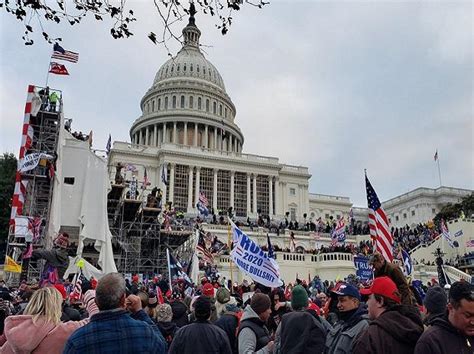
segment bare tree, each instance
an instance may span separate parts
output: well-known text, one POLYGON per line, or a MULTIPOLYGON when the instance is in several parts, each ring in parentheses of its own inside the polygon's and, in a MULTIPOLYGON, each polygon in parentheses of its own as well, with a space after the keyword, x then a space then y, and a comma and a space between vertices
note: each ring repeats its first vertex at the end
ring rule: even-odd
MULTIPOLYGON (((22 37, 25 45, 33 45, 34 41, 31 37, 33 32, 39 27, 45 40, 50 43, 61 41, 61 38, 49 34, 49 25, 67 21, 71 26, 78 25, 87 15, 92 16, 98 21, 104 21, 110 29, 111 36, 115 39, 127 38, 133 35, 133 22, 137 21, 132 5, 128 6, 124 0, 0 0, 0 9, 15 17, 25 25, 25 31, 22 37)), ((174 32, 171 25, 193 12, 199 11, 208 16, 215 17, 216 21, 215 27, 224 35, 227 33, 232 23, 232 13, 239 10, 245 4, 260 8, 269 3, 262 0, 195 0, 189 0, 182 3, 178 0, 152 0, 156 11, 163 26, 163 31, 158 36, 153 32, 149 33, 148 37, 154 44, 163 44, 168 48, 166 44, 169 39, 180 41, 182 35, 174 32)))

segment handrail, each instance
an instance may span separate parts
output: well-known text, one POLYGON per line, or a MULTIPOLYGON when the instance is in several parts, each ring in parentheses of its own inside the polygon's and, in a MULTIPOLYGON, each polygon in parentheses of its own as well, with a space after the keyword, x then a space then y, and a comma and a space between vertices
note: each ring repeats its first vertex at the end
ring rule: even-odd
POLYGON ((472 279, 472 276, 452 266, 444 265, 443 268, 445 272, 448 276, 448 278, 450 274, 455 276, 456 277, 460 280, 462 279, 468 282, 469 283, 471 283, 472 279))

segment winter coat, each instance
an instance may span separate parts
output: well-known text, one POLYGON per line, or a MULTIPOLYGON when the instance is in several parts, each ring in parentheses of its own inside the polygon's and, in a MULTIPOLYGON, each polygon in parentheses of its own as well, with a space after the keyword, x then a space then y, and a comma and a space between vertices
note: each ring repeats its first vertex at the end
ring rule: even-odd
POLYGON ((176 333, 169 350, 169 354, 198 354, 202 353, 225 354, 231 353, 231 348, 226 334, 222 329, 207 321, 201 321, 200 320, 180 328, 176 333))
POLYGON ((443 354, 447 353, 466 354, 472 354, 474 351, 474 336, 468 337, 461 333, 449 322, 447 313, 443 317, 435 319, 430 327, 422 334, 415 347, 415 354, 443 354))
POLYGON ((297 311, 284 314, 279 325, 276 334, 274 353, 286 353, 291 354, 312 352, 316 354, 320 353, 324 353, 326 338, 326 330, 319 316, 306 311, 297 311))
POLYGON ((227 334, 232 351, 232 353, 236 354, 238 352, 237 343, 237 332, 239 324, 239 315, 235 313, 231 312, 224 312, 220 317, 214 324, 223 330, 227 334))
POLYGON ((189 324, 188 315, 188 308, 183 302, 179 301, 174 301, 170 303, 170 304, 173 314, 172 322, 176 324, 178 328, 182 327, 188 324, 189 324))
POLYGON ((166 343, 158 328, 145 312, 141 310, 132 315, 124 309, 117 308, 112 310, 102 311, 91 317, 90 323, 76 331, 68 340, 64 349, 64 354, 83 353, 96 354, 157 353, 166 353, 166 343))
MULTIPOLYGON (((31 315, 19 315, 7 317, 5 321, 5 331, 4 336, 6 340, 0 350, 2 354, 44 353, 53 354, 58 353, 62 353, 66 342, 73 332, 79 328, 89 323, 89 319, 78 321, 71 321, 55 325, 40 318, 34 324, 31 315)), ((85 294, 85 301, 89 314, 93 315, 99 311, 94 303, 95 292, 85 294)))
POLYGON ((250 305, 247 305, 244 310, 241 320, 238 336, 238 350, 239 354, 250 354, 248 353, 266 354, 270 353, 267 345, 270 340, 269 332, 264 322, 261 321, 259 317, 251 307, 250 305))
POLYGON ((346 321, 340 320, 334 325, 333 329, 328 332, 326 342, 326 354, 348 354, 352 352, 352 344, 359 333, 369 326, 369 322, 368 321, 367 310, 364 305, 360 305, 356 312, 346 321))
POLYGON ((415 346, 424 329, 421 318, 416 308, 412 306, 398 305, 382 313, 378 318, 371 322, 367 328, 359 334, 354 342, 352 350, 353 354, 375 354, 379 353, 390 354, 410 354, 414 352, 415 346))
POLYGON ((63 248, 56 247, 50 250, 43 249, 34 250, 32 254, 32 259, 45 259, 46 261, 45 270, 48 265, 57 269, 59 279, 62 279, 67 268, 69 263, 68 250, 63 248))
POLYGON ((384 266, 379 270, 374 272, 374 277, 388 276, 396 285, 399 292, 401 296, 402 304, 407 305, 413 305, 413 296, 411 292, 406 279, 402 271, 398 265, 390 262, 385 262, 384 266))
POLYGON ((168 345, 168 347, 171 343, 178 328, 175 323, 171 322, 164 322, 158 321, 156 323, 162 335, 165 339, 168 345))

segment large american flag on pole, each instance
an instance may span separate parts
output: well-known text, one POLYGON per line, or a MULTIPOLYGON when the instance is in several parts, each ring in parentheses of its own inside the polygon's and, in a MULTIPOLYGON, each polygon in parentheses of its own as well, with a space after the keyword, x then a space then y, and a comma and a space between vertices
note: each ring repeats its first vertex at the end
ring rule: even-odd
POLYGON ((393 260, 393 238, 391 234, 388 219, 385 212, 382 207, 378 197, 366 175, 365 179, 368 205, 369 211, 369 225, 370 235, 374 242, 376 251, 382 254, 385 259, 390 262, 393 260))
POLYGON ((79 54, 74 52, 68 51, 62 48, 59 44, 55 43, 53 49, 53 51, 52 58, 77 63, 79 56, 79 54))

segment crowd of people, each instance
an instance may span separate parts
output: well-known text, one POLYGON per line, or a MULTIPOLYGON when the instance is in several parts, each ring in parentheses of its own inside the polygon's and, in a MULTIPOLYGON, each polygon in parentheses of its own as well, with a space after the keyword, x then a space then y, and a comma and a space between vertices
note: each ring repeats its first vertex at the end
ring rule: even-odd
POLYGON ((107 274, 97 281, 84 279, 81 283, 59 282, 42 286, 24 282, 17 288, 8 288, 4 282, 0 282, 0 344, 2 353, 129 353, 133 352, 154 353, 256 353, 260 354, 275 353, 413 353, 417 354, 472 353, 474 342, 474 285, 460 281, 441 289, 434 280, 426 286, 409 284, 398 266, 386 261, 377 253, 370 258, 376 278, 368 284, 361 284, 353 275, 339 282, 323 281, 316 276, 309 282, 300 279, 277 288, 270 288, 245 280, 240 284, 216 276, 217 269, 210 269, 198 284, 191 284, 184 279, 173 279, 172 283, 160 276, 142 280, 135 274, 129 280, 117 273, 107 274))

